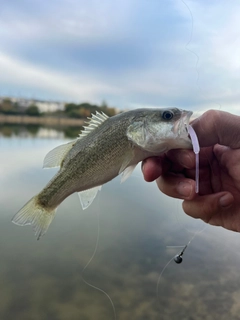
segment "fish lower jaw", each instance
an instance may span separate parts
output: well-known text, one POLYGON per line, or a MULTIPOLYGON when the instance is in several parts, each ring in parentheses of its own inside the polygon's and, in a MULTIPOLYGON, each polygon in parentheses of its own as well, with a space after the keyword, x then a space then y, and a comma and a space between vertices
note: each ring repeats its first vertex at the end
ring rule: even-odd
POLYGON ((187 137, 185 138, 177 138, 169 140, 167 142, 165 146, 165 152, 172 149, 190 149, 192 148, 192 144, 190 139, 187 137))
POLYGON ((192 149, 192 144, 191 140, 187 137, 187 139, 178 139, 175 141, 176 145, 176 148, 191 149, 192 149))

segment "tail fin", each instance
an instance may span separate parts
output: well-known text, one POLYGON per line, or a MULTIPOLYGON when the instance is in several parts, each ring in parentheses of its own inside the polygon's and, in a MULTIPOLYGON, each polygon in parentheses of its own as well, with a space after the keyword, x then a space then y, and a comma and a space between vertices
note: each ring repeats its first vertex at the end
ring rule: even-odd
POLYGON ((28 202, 27 202, 25 206, 17 212, 17 214, 13 217, 12 222, 18 225, 23 226, 31 224, 33 228, 38 241, 39 240, 41 236, 45 234, 50 224, 54 217, 56 210, 56 209, 52 211, 48 211, 36 203, 36 197, 34 197, 28 202))

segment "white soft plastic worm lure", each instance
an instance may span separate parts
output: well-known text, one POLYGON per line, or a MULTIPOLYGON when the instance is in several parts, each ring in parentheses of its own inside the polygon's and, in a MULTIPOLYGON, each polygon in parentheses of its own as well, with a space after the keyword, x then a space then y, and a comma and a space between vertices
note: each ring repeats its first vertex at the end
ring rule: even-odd
POLYGON ((196 184, 195 188, 195 192, 198 193, 199 191, 199 154, 200 148, 198 139, 196 133, 191 125, 188 125, 188 132, 192 141, 193 146, 193 150, 195 154, 196 158, 196 163, 195 180, 196 184))

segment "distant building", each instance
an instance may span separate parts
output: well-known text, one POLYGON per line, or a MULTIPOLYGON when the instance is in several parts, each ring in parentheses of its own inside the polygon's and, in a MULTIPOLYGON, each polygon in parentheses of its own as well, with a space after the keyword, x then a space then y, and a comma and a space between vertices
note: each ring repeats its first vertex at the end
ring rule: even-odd
POLYGON ((10 100, 14 103, 16 103, 22 108, 27 108, 31 105, 34 105, 38 107, 40 112, 52 112, 58 110, 63 110, 64 108, 65 102, 61 102, 47 101, 32 99, 21 98, 9 97, 0 97, 0 104, 4 99, 8 99, 10 100))
POLYGON ((36 105, 39 108, 40 112, 52 112, 58 110, 64 110, 64 107, 65 103, 61 102, 43 101, 38 101, 34 100, 34 102, 32 104, 36 105))

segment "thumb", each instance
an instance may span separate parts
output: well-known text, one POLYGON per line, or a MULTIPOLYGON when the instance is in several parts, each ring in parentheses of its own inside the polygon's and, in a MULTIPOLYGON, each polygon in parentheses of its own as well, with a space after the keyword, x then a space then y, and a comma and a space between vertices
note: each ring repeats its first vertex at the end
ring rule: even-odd
POLYGON ((205 147, 210 146, 217 144, 228 146, 233 149, 240 148, 240 133, 239 129, 240 125, 240 117, 227 112, 213 110, 209 110, 201 116, 193 121, 192 125, 197 134, 199 142, 201 147, 205 147))
POLYGON ((231 193, 227 192, 222 192, 214 194, 201 196, 197 196, 192 200, 184 200, 183 205, 183 209, 187 215, 192 216, 190 217, 201 219, 205 222, 213 225, 224 226, 226 223, 226 211, 232 206, 234 199, 231 193))

